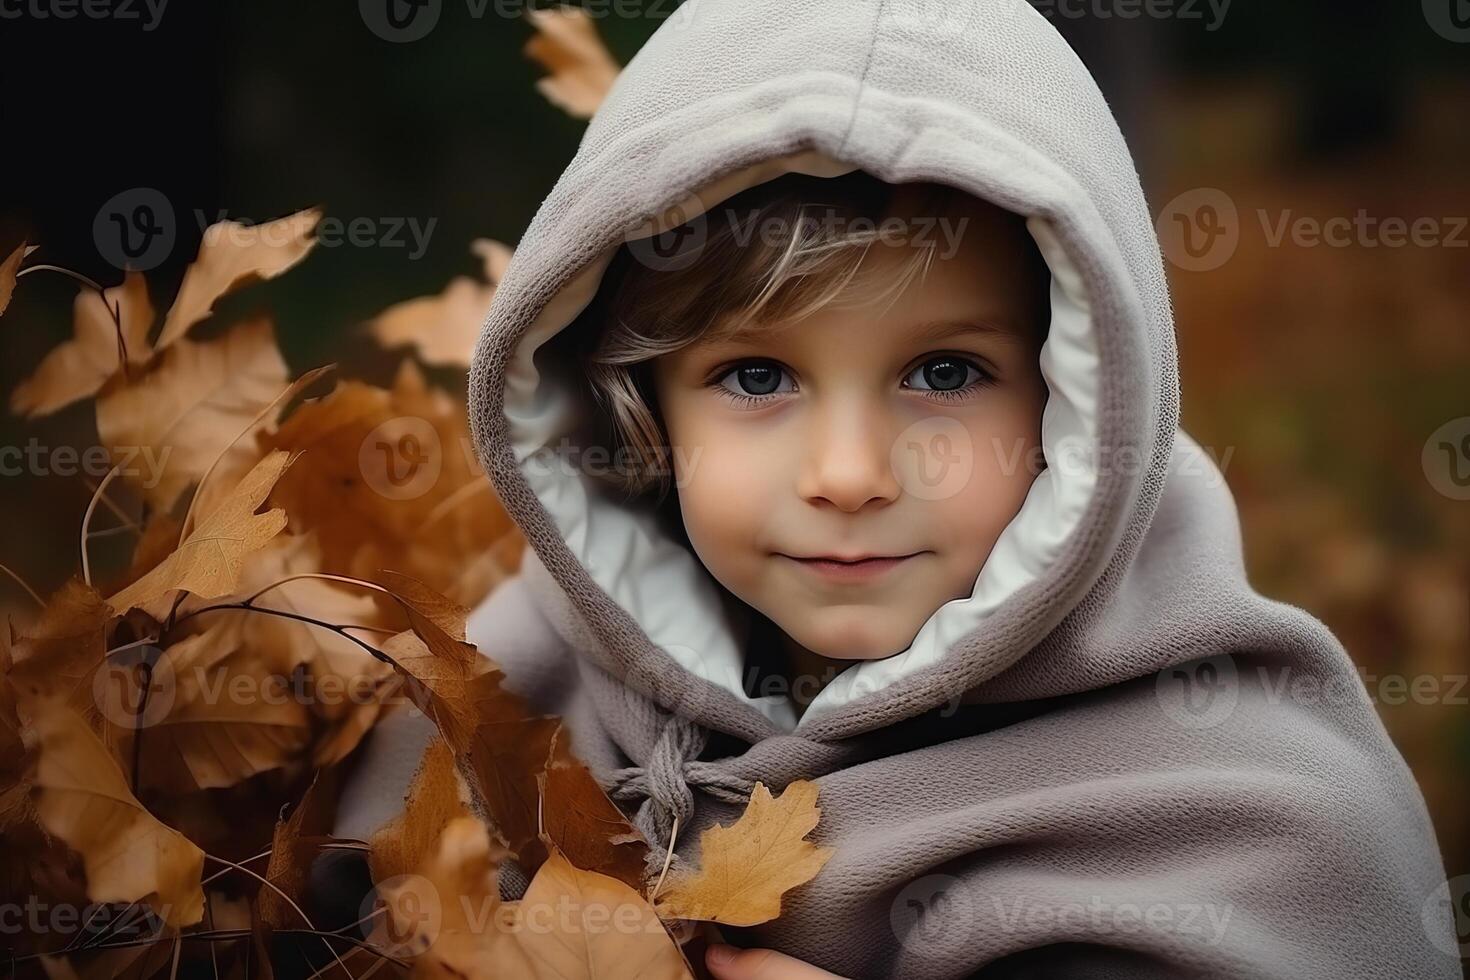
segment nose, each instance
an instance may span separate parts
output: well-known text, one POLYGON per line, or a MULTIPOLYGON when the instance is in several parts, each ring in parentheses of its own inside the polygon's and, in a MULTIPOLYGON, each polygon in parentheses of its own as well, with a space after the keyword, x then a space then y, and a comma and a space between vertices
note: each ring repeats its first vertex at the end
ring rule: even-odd
POLYGON ((845 512, 855 512, 866 506, 881 506, 897 498, 901 487, 891 464, 891 437, 884 412, 861 397, 829 398, 825 404, 812 406, 797 484, 797 493, 808 502, 833 506, 845 512))

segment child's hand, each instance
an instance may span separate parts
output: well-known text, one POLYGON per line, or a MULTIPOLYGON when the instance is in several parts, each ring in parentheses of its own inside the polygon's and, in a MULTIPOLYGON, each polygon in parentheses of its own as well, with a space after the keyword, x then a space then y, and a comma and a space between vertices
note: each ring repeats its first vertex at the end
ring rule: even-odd
POLYGON ((706 965, 718 980, 845 980, 836 975, 770 949, 740 949, 723 944, 709 946, 706 956, 706 965))

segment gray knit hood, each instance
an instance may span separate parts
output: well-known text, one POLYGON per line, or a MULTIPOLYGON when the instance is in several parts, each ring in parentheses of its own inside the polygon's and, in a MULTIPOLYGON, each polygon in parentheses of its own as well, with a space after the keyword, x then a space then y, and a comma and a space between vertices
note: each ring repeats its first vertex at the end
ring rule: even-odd
MULTIPOLYGON (((1080 606, 1103 604, 1119 589, 1157 506, 1174 445, 1178 413, 1177 367, 1169 302, 1156 238, 1126 146, 1089 75, 1045 20, 1023 3, 743 3, 695 0, 664 24, 626 69, 593 120, 574 159, 531 223, 504 277, 475 353, 469 385, 475 446, 500 495, 544 565, 584 612, 600 644, 586 654, 615 676, 657 679, 658 696, 704 723, 752 739, 792 730, 825 740, 866 732, 931 708, 1010 669, 1080 606), (616 248, 685 222, 745 187, 791 171, 830 176, 858 168, 891 182, 944 181, 1023 215, 1053 273, 1052 320, 1040 364, 1051 388, 1042 428, 1047 464, 967 597, 937 609, 906 651, 884 660, 855 664, 824 689, 798 721, 786 696, 747 697, 740 681, 748 622, 693 553, 661 528, 651 506, 630 505, 601 489, 585 464, 591 402, 540 349, 587 307, 616 248)), ((1051 693, 1088 688, 1163 665, 1146 663, 1055 676, 1051 693)))

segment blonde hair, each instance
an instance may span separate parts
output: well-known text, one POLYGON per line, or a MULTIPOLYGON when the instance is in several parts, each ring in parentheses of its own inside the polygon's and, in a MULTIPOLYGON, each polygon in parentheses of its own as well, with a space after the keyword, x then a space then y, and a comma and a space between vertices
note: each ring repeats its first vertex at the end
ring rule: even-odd
POLYGON ((933 183, 892 185, 859 170, 831 179, 791 173, 745 190, 669 234, 697 236, 692 258, 674 262, 647 262, 644 250, 623 245, 613 257, 593 302, 582 316, 594 339, 581 354, 581 367, 597 403, 606 413, 619 458, 633 457, 637 464, 601 476, 631 496, 655 489, 661 500, 670 487, 667 438, 659 419, 650 370, 653 360, 697 342, 722 340, 755 327, 785 328, 832 304, 886 301, 891 305, 916 276, 922 279, 935 257, 934 239, 914 243, 913 257, 875 291, 857 274, 900 185, 919 195, 915 214, 944 215, 963 191, 933 183), (814 220, 810 211, 826 208, 825 220, 814 220), (763 236, 757 229, 779 228, 778 236, 763 236))

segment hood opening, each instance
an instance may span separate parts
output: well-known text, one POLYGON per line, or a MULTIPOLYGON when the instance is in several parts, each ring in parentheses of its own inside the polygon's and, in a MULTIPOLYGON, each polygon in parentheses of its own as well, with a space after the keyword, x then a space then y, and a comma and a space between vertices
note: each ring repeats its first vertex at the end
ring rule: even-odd
POLYGON ((600 253, 543 307, 506 364, 504 410, 514 458, 527 483, 590 578, 639 625, 649 639, 689 673, 728 692, 766 717, 781 731, 796 731, 943 659, 957 640, 975 631, 1015 593, 1046 573, 1080 523, 1095 490, 1100 372, 1098 339, 1082 278, 1047 218, 1026 214, 1026 225, 1051 272, 1049 332, 1038 359, 1049 393, 1042 420, 1041 443, 1047 466, 1037 475, 1020 510, 1002 532, 967 598, 949 600, 929 616, 907 649, 881 660, 854 662, 823 689, 800 716, 786 694, 755 697, 744 690, 745 652, 753 612, 715 580, 651 498, 627 500, 587 471, 598 459, 584 447, 606 445, 598 418, 573 359, 550 356, 560 345, 553 343, 590 306, 617 249, 681 225, 748 187, 793 172, 832 178, 859 169, 812 149, 742 168, 698 190, 600 253))

